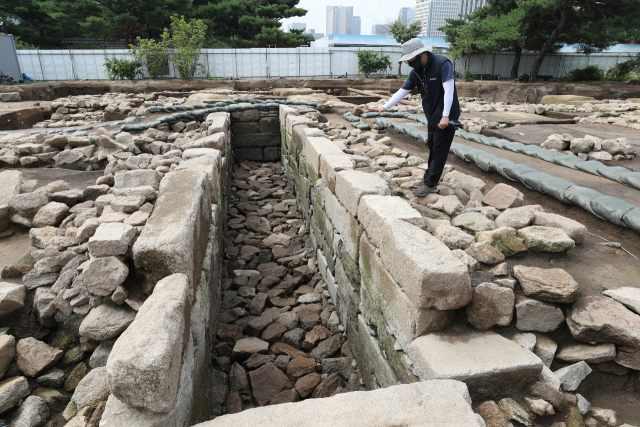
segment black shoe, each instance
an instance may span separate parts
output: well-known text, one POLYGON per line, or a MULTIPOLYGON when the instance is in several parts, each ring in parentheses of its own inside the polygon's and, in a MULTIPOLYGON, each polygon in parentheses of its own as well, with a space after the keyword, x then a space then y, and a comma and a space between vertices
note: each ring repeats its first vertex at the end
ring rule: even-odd
POLYGON ((428 195, 429 194, 434 193, 438 193, 438 187, 436 186, 428 186, 422 183, 417 188, 412 191, 413 194, 419 197, 423 197, 428 195))

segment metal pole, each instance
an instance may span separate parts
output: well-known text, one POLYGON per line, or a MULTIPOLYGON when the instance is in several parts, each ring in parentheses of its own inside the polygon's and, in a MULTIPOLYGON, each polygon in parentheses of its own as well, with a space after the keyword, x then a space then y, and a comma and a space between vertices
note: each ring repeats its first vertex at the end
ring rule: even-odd
POLYGON ((330 48, 329 50, 330 68, 330 75, 332 79, 334 77, 332 65, 332 52, 330 48))
POLYGON ((41 69, 42 79, 43 81, 47 80, 45 78, 44 69, 42 63, 41 54, 40 56, 40 51, 38 48, 37 52, 40 65, 41 69))

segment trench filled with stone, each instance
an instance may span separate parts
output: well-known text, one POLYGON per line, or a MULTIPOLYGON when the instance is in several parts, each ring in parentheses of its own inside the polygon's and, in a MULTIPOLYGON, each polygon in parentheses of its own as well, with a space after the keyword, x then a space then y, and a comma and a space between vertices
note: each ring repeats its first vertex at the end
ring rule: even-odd
POLYGON ((305 399, 327 397, 346 392, 364 389, 353 355, 336 311, 317 267, 308 227, 303 222, 280 162, 266 163, 244 161, 235 165, 229 203, 229 217, 226 235, 226 266, 230 277, 223 282, 222 303, 218 329, 219 343, 215 346, 214 397, 212 412, 216 415, 236 413, 258 405, 294 402, 305 399))

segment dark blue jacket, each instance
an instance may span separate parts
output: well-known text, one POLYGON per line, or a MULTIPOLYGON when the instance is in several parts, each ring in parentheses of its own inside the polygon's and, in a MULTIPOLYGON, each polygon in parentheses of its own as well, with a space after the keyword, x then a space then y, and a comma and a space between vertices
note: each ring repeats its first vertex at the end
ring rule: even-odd
MULTIPOLYGON (((408 90, 412 90, 417 86, 422 98, 422 104, 424 112, 430 126, 437 126, 442 118, 444 106, 444 91, 442 77, 442 66, 446 61, 450 62, 449 58, 428 52, 429 58, 426 66, 418 71, 412 70, 402 88, 408 90)), ((454 81, 454 94, 449 116, 449 120, 458 120, 460 115, 460 107, 454 81)))

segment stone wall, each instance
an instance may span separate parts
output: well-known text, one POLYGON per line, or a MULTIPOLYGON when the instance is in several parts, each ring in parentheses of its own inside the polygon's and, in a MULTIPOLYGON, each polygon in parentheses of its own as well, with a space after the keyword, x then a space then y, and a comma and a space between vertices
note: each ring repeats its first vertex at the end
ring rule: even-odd
POLYGON ((280 131, 278 121, 278 112, 277 108, 272 108, 268 109, 251 109, 231 112, 231 132, 233 136, 232 146, 237 160, 264 161, 274 161, 280 159, 280 131))
MULTIPOLYGON (((110 393, 100 426, 186 426, 209 419, 211 346, 214 339, 219 308, 222 276, 223 237, 226 224, 227 198, 232 160, 228 127, 224 128, 226 145, 223 150, 205 149, 195 158, 182 160, 173 173, 164 177, 160 184, 157 201, 152 215, 132 248, 133 258, 139 275, 154 291, 141 307, 135 320, 115 343, 106 366, 110 393)), ((210 122, 215 121, 222 113, 213 113, 210 122)))
POLYGON ((317 251, 317 261, 326 285, 326 291, 337 307, 367 386, 373 389, 419 380, 412 371, 413 364, 407 355, 411 342, 422 335, 442 329, 449 323, 455 310, 468 304, 473 296, 468 270, 446 245, 424 230, 424 218, 405 199, 393 196, 384 175, 365 168, 355 170, 349 157, 319 129, 309 127, 313 123, 293 108, 281 105, 280 118, 282 133, 282 156, 289 181, 294 189, 300 209, 310 229, 317 251))

